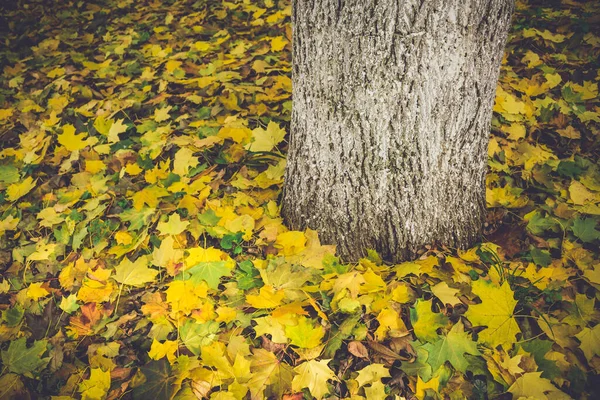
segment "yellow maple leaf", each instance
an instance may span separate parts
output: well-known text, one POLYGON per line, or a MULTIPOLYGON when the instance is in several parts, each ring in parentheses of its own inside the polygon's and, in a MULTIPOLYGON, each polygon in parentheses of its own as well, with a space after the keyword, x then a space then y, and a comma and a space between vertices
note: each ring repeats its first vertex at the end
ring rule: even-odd
POLYGON ((223 322, 227 323, 232 321, 236 319, 237 315, 237 309, 226 306, 221 306, 216 309, 216 312, 218 316, 216 319, 217 322, 223 322))
POLYGON ((120 231, 116 233, 115 233, 114 237, 117 243, 120 244, 128 245, 132 243, 133 239, 133 238, 129 232, 125 231, 120 231))
POLYGON ((6 190, 7 198, 8 201, 13 202, 19 199, 31 191, 36 185, 37 179, 35 182, 32 177, 26 177, 22 182, 18 183, 14 183, 8 186, 6 190))
POLYGON ((123 124, 124 120, 125 119, 119 119, 119 120, 112 122, 108 131, 107 134, 108 139, 109 143, 116 143, 120 141, 119 134, 126 132, 127 128, 128 128, 127 125, 123 124))
POLYGON ((79 390, 82 400, 99 400, 104 399, 111 384, 110 370, 104 371, 100 368, 92 368, 88 379, 82 381, 79 385, 79 390))
POLYGON ((358 376, 355 378, 358 383, 359 387, 361 387, 367 384, 377 382, 384 378, 390 377, 389 369, 382 364, 373 363, 369 365, 358 371, 358 376))
POLYGON ((136 210, 141 210, 145 204, 151 208, 155 208, 159 203, 161 198, 169 195, 169 193, 166 189, 156 186, 150 186, 136 192, 132 197, 133 205, 136 210))
POLYGON ((14 109, 12 108, 8 108, 6 109, 0 109, 0 121, 2 121, 6 120, 12 116, 14 111, 14 109))
POLYGON ((552 398, 561 399, 569 398, 552 384, 550 380, 541 377, 542 372, 527 372, 521 376, 509 387, 508 391, 512 394, 514 399, 526 399, 547 400, 552 398), (545 393, 551 393, 556 392, 558 396, 549 396, 545 393))
POLYGON ((112 271, 104 268, 98 268, 94 270, 89 269, 77 294, 77 298, 85 303, 99 303, 109 301, 115 289, 115 285, 110 281, 108 279, 112 273, 112 271))
POLYGON ((514 298, 514 293, 506 281, 499 287, 493 283, 480 279, 472 283, 472 291, 482 300, 482 304, 476 304, 470 305, 465 315, 474 326, 486 326, 488 328, 479 333, 479 340, 494 347, 499 345, 503 345, 505 349, 509 349, 515 342, 515 335, 520 333, 520 329, 514 318, 513 312, 517 302, 514 298))
POLYGON ((279 36, 274 38, 270 40, 271 47, 271 51, 276 52, 283 50, 283 48, 289 43, 283 36, 279 36))
POLYGON ((187 148, 180 148, 175 155, 173 166, 173 173, 177 174, 181 176, 186 176, 189 170, 196 167, 199 163, 198 157, 193 156, 194 153, 195 152, 187 148))
POLYGON ((50 294, 46 289, 42 287, 42 283, 31 283, 27 289, 26 294, 27 298, 31 299, 34 301, 38 301, 38 300, 47 296, 50 294))
POLYGON ((299 231, 288 231, 278 235, 275 244, 276 248, 280 249, 279 253, 285 256, 289 256, 297 254, 304 250, 306 245, 306 238, 304 233, 299 231))
POLYGON ((120 264, 115 267, 115 272, 113 279, 119 283, 136 287, 143 287, 145 283, 151 282, 160 271, 148 267, 148 260, 146 256, 142 256, 137 258, 135 262, 131 262, 127 257, 124 257, 120 264))
POLYGON ((243 143, 247 141, 252 135, 252 131, 247 127, 243 127, 225 126, 219 130, 217 136, 226 139, 230 139, 237 143, 243 143))
POLYGON ((154 116, 153 118, 156 122, 160 122, 165 121, 171 118, 169 114, 169 112, 172 108, 172 106, 167 106, 158 109, 158 108, 154 110, 154 116))
POLYGON ((181 221, 180 217, 178 213, 174 213, 169 216, 168 221, 158 223, 157 228, 160 232, 161 235, 178 235, 183 232, 184 232, 187 227, 190 223, 187 221, 181 221))
POLYGON ((579 333, 576 336, 580 343, 580 348, 583 352, 587 360, 591 361, 594 356, 600 355, 600 323, 592 328, 586 327, 579 333))
POLYGON ((540 59, 539 55, 529 50, 525 52, 525 56, 521 59, 521 62, 525 63, 526 62, 528 63, 527 68, 531 69, 542 64, 543 63, 540 59))
POLYGON ((112 124, 113 124, 113 120, 109 119, 107 119, 103 116, 101 115, 97 117, 96 118, 93 125, 96 130, 101 134, 104 135, 108 135, 112 124))
POLYGON ((177 280, 169 283, 166 292, 166 302, 171 305, 171 310, 176 313, 181 312, 187 315, 194 310, 202 307, 202 299, 207 297, 208 287, 204 281, 198 284, 188 281, 177 280))
POLYGON ((280 305, 284 297, 284 290, 279 290, 275 291, 273 287, 269 285, 266 285, 260 288, 259 295, 246 295, 246 300, 248 304, 255 308, 261 309, 268 308, 274 308, 280 305))
POLYGON ((61 67, 57 67, 48 72, 46 76, 49 78, 55 78, 64 75, 66 71, 65 68, 61 67))
POLYGON ((527 196, 521 196, 522 189, 514 188, 507 185, 507 186, 495 188, 487 188, 486 193, 486 198, 487 206, 491 208, 494 207, 517 208, 521 208, 528 204, 529 200, 527 196))
POLYGON ((158 360, 162 359, 163 357, 167 357, 168 361, 172 363, 177 359, 175 354, 178 348, 178 342, 176 341, 166 340, 165 342, 161 343, 154 338, 149 351, 148 354, 151 359, 158 360))
POLYGON ((86 160, 85 163, 85 171, 94 174, 105 170, 106 166, 102 160, 86 160))
POLYGON ((313 348, 321 344, 321 340, 325 334, 324 329, 319 325, 313 326, 312 321, 308 318, 302 316, 297 319, 297 324, 295 325, 285 327, 286 336, 290 339, 292 345, 302 348, 313 348))
POLYGON ((426 390, 431 390, 438 394, 440 383, 438 375, 432 378, 426 382, 422 380, 420 376, 418 376, 417 379, 415 396, 420 400, 426 399, 426 390))
POLYGON ((198 42, 193 43, 193 47, 197 50, 201 52, 205 52, 212 48, 212 43, 210 42, 196 41, 198 42))
POLYGON ((397 311, 389 307, 386 307, 378 313, 377 319, 380 325, 375 332, 376 340, 383 340, 388 333, 392 336, 401 336, 408 333, 406 327, 404 323, 401 319, 397 311))
POLYGON ((229 261, 231 259, 228 254, 219 249, 213 247, 205 248, 199 247, 187 249, 188 255, 185 260, 185 264, 189 267, 195 266, 199 263, 204 262, 229 261))
POLYGON ((504 132, 508 133, 508 138, 511 140, 517 141, 520 139, 525 138, 526 134, 526 129, 524 125, 523 124, 513 123, 508 127, 504 127, 502 128, 504 132))
POLYGON ((433 294, 438 298, 445 304, 449 304, 453 306, 457 305, 462 303, 456 296, 460 291, 458 289, 450 288, 447 283, 442 281, 435 285, 431 287, 433 294))
POLYGON ((270 121, 266 130, 260 127, 256 128, 252 131, 252 142, 245 146, 248 150, 253 152, 266 151, 270 151, 285 138, 285 130, 281 128, 277 123, 270 121))
POLYGON ((20 221, 20 218, 16 218, 11 215, 8 215, 5 219, 1 220, 0 221, 0 234, 4 234, 5 231, 10 230, 15 230, 17 226, 20 221))
POLYGON ((412 301, 414 297, 414 293, 408 284, 402 282, 394 288, 391 294, 391 299, 396 302, 403 304, 408 303, 412 301))
POLYGON ((294 368, 295 375, 292 381, 292 388, 294 392, 299 392, 304 388, 308 388, 311 394, 318 400, 322 399, 329 391, 327 384, 327 381, 336 377, 334 372, 327 365, 330 360, 310 360, 301 364, 294 368))
POLYGON ((568 191, 572 202, 577 205, 584 205, 591 202, 600 202, 600 194, 591 191, 587 189, 584 185, 579 182, 574 180, 569 187, 568 191))
POLYGON ((163 239, 159 248, 155 248, 152 254, 152 261, 153 265, 167 268, 168 273, 172 275, 176 272, 174 268, 170 268, 172 264, 179 262, 183 255, 183 250, 177 249, 174 248, 175 241, 171 235, 163 239))
POLYGON ((557 86, 562 80, 562 78, 560 74, 556 73, 547 73, 543 75, 547 82, 548 88, 551 89, 557 86))

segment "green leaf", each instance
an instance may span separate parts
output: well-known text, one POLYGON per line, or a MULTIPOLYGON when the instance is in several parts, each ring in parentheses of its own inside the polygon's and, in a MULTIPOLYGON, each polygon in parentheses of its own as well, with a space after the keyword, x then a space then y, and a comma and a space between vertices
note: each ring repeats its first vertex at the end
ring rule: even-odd
POLYGON ((137 399, 170 400, 175 396, 181 385, 178 381, 176 375, 172 375, 170 363, 165 359, 157 361, 153 361, 139 369, 145 377, 145 382, 139 386, 135 387, 133 393, 133 397, 137 399))
POLYGON ((533 355, 535 361, 542 373, 541 377, 551 379, 560 375, 561 373, 555 361, 549 360, 545 358, 546 354, 551 351, 553 345, 552 341, 537 339, 532 340, 522 344, 523 349, 533 355))
POLYGON ((4 367, 8 368, 9 371, 18 374, 24 374, 29 376, 33 373, 41 369, 46 366, 50 359, 49 357, 44 358, 40 357, 46 352, 47 346, 47 341, 45 340, 35 341, 31 347, 27 349, 25 336, 11 342, 7 350, 1 352, 1 356, 4 367))
POLYGON ((600 239, 600 231, 595 229, 597 223, 594 219, 590 218, 586 218, 582 219, 579 217, 573 222, 572 230, 574 235, 585 243, 590 243, 597 239, 600 239))
POLYGON ((220 282, 221 277, 231 275, 231 271, 228 267, 226 261, 216 261, 212 262, 202 262, 189 269, 184 275, 183 279, 189 279, 194 282, 198 283, 203 280, 205 281, 211 289, 217 289, 220 282))
POLYGON ((197 356, 200 354, 200 348, 213 342, 216 337, 216 334, 219 330, 219 323, 213 321, 202 324, 200 324, 194 321, 189 320, 179 329, 180 338, 183 343, 191 352, 197 356))
POLYGON ((286 326, 285 331, 287 336, 290 340, 292 345, 302 348, 312 348, 320 345, 325 332, 322 327, 318 325, 314 327, 310 319, 303 317, 298 317, 298 324, 294 326, 286 326))
POLYGON ((544 267, 546 267, 550 265, 552 261, 552 258, 550 254, 547 250, 542 250, 535 247, 531 249, 530 254, 535 264, 544 267))
POLYGON ((422 380, 426 382, 430 380, 432 376, 433 371, 431 365, 427 361, 429 357, 429 353, 423 346, 418 344, 418 342, 413 342, 412 345, 416 352, 417 356, 415 361, 410 363, 402 361, 401 370, 410 376, 419 376, 422 380))
POLYGON ((418 300, 410 310, 410 318, 415 334, 420 341, 433 342, 437 340, 439 336, 436 332, 437 329, 445 325, 448 321, 444 315, 440 313, 435 313, 431 311, 432 301, 418 300))
POLYGON ((445 337, 440 336, 438 341, 433 344, 429 343, 423 346, 429 353, 428 363, 431 365, 433 371, 435 371, 447 361, 451 363, 454 368, 460 372, 465 373, 469 364, 464 355, 466 353, 473 355, 478 355, 480 354, 477 348, 477 344, 468 337, 468 333, 464 331, 464 326, 460 320, 445 337))
POLYGON ((559 232, 560 228, 559 224, 554 220, 550 218, 546 217, 545 218, 540 211, 536 210, 528 214, 523 218, 528 221, 527 229, 534 235, 538 236, 542 235, 546 231, 559 232))
POLYGON ((212 209, 209 209, 203 213, 198 215, 198 219, 201 224, 205 226, 214 226, 220 221, 221 217, 218 217, 212 209))
POLYGON ((24 315, 24 311, 22 307, 17 303, 13 308, 9 308, 2 312, 2 320, 6 322, 7 326, 12 327, 18 325, 21 321, 24 315))

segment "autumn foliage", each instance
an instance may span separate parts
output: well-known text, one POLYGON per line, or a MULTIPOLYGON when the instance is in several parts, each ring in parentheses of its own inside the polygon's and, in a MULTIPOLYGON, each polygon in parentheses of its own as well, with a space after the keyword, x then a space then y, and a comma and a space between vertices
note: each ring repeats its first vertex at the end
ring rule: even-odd
POLYGON ((0 142, 0 311, 0 398, 163 399, 339 399, 463 398, 534 399, 599 398, 600 328, 596 302, 600 285, 600 102, 598 96, 600 43, 598 2, 518 2, 498 88, 489 151, 487 186, 488 218, 485 241, 470 250, 428 248, 418 260, 388 266, 374 251, 355 265, 336 258, 334 246, 321 244, 316 231, 288 231, 278 213, 291 105, 290 3, 285 0, 50 2, 33 0, 0 5, 0 142))

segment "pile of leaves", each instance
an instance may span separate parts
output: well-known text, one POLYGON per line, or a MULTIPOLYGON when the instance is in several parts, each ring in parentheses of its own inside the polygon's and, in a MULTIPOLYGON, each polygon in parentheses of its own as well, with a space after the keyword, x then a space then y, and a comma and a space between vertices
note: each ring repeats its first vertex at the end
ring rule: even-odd
POLYGON ((334 246, 320 244, 316 231, 289 231, 283 224, 277 203, 281 188, 291 104, 291 46, 290 5, 288 0, 201 1, 109 0, 102 2, 33 0, 1 5, 0 141, 0 308, 1 398, 106 399, 126 398, 187 399, 331 398, 374 399, 429 398, 576 399, 599 398, 600 328, 596 302, 600 285, 600 131, 598 2, 518 2, 497 93, 491 143, 487 199, 490 210, 484 243, 465 251, 429 248, 419 260, 387 266, 374 251, 354 265, 336 259, 334 246))

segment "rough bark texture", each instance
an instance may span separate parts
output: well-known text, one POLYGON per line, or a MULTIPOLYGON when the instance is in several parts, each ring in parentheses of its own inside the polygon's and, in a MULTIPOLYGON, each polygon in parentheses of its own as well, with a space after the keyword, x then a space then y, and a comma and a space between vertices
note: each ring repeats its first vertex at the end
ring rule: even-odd
POLYGON ((376 249, 385 259, 397 261, 412 257, 422 245, 438 243, 453 247, 468 247, 478 238, 485 215, 485 178, 489 129, 498 74, 513 7, 513 0, 294 0, 292 14, 293 42, 293 103, 291 137, 285 181, 282 212, 288 224, 295 229, 311 228, 318 230, 323 241, 337 244, 339 254, 349 262, 363 255, 366 248, 376 249))

